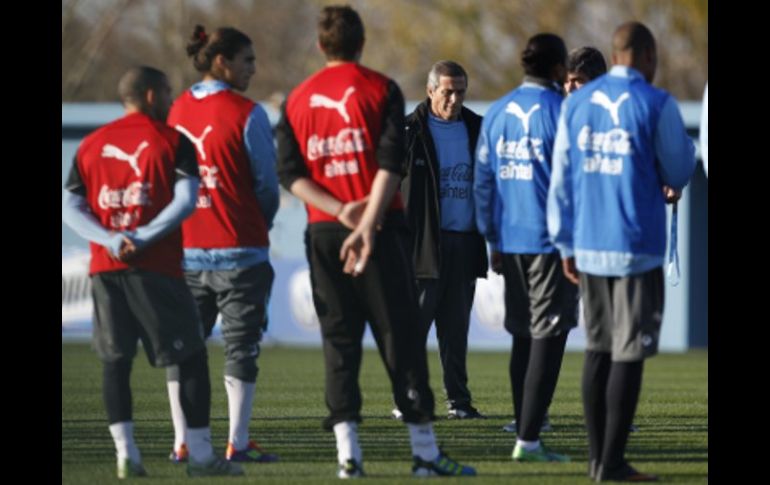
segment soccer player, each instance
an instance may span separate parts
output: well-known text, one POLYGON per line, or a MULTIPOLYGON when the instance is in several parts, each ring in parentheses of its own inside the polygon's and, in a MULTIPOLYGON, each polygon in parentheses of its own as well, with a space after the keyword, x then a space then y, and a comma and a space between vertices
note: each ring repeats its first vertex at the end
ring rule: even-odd
POLYGON ((666 245, 665 202, 675 200, 692 175, 695 166, 694 147, 687 134, 675 99, 666 92, 651 85, 657 66, 656 42, 649 29, 639 22, 626 22, 614 31, 611 71, 569 96, 561 113, 554 149, 553 174, 548 195, 548 230, 561 254, 564 274, 571 281, 579 283, 585 306, 587 344, 582 383, 583 404, 589 443, 589 477, 598 481, 655 481, 657 476, 637 471, 625 459, 625 450, 641 387, 644 360, 657 353, 663 311, 664 281, 662 268, 666 245))
MULTIPOLYGON (((173 104, 167 123, 190 138, 198 152, 201 180, 195 211, 183 224, 185 278, 195 298, 203 323, 206 338, 211 334, 218 314, 222 314, 222 332, 225 348, 224 383, 228 398, 229 432, 226 454, 227 460, 243 462, 273 462, 279 457, 265 451, 253 440, 249 439, 249 424, 255 392, 262 333, 267 328, 267 307, 274 275, 269 259, 268 232, 279 205, 279 198, 272 133, 264 108, 238 93, 246 90, 255 71, 255 55, 250 38, 235 28, 222 27, 209 34, 198 24, 189 42, 187 52, 203 79, 181 95, 173 104)), ((170 458, 174 462, 184 461, 187 455, 184 419, 175 389, 179 385, 175 369, 171 368, 166 376, 176 439, 170 458)))
POLYGON ((295 88, 287 98, 277 130, 278 146, 278 171, 281 184, 306 203, 308 218, 306 249, 310 267, 314 304, 321 324, 326 374, 326 403, 330 415, 323 420, 324 428, 336 434, 340 478, 363 476, 363 464, 357 429, 361 419, 361 392, 358 381, 362 352, 361 341, 368 320, 390 379, 395 401, 408 427, 414 463, 412 470, 415 476, 475 475, 475 469, 452 460, 438 448, 432 425, 434 417, 434 396, 429 386, 425 342, 420 330, 413 269, 406 247, 403 202, 396 192, 404 167, 404 99, 398 86, 391 79, 358 63, 364 44, 364 26, 357 12, 348 6, 328 6, 321 9, 318 43, 326 58, 326 66, 295 88))
POLYGON ((542 424, 557 383, 568 333, 577 323, 577 286, 564 278, 558 253, 548 237, 545 208, 548 186, 551 174, 551 159, 557 120, 562 101, 561 88, 565 78, 567 52, 563 40, 554 34, 542 33, 531 37, 521 55, 521 61, 526 75, 521 85, 493 104, 485 116, 477 149, 474 190, 477 226, 491 246, 491 265, 505 280, 505 327, 512 335, 512 347, 509 371, 516 423, 517 439, 511 457, 517 461, 569 461, 569 457, 549 450, 540 439, 542 424))
POLYGON ((125 108, 125 116, 99 129, 84 139, 78 150, 64 190, 63 220, 91 244, 90 274, 92 279, 94 306, 93 344, 103 364, 103 393, 110 431, 116 447, 118 479, 146 475, 139 449, 134 440, 130 380, 132 361, 140 339, 151 366, 178 366, 179 377, 178 398, 186 420, 190 458, 187 471, 190 476, 242 475, 243 469, 214 455, 210 441, 210 385, 207 356, 195 303, 182 277, 182 249, 179 225, 193 210, 199 181, 195 151, 191 142, 164 124, 171 102, 171 91, 165 74, 151 67, 138 67, 129 70, 120 80, 119 93, 125 108))

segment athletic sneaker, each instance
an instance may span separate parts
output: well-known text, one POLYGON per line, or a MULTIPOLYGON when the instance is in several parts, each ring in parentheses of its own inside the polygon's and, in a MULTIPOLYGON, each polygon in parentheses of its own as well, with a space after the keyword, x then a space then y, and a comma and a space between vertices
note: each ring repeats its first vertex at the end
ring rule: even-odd
POLYGON ((625 461, 621 466, 615 469, 606 469, 600 464, 597 474, 597 482, 610 481, 641 482, 645 482, 658 481, 658 477, 655 475, 643 473, 636 470, 625 461))
POLYGON ((483 419, 486 417, 480 413, 477 409, 472 406, 468 405, 463 407, 451 408, 448 411, 447 419, 483 419))
POLYGON ((239 464, 231 462, 217 456, 213 456, 207 462, 201 463, 196 462, 192 457, 189 458, 187 466, 187 475, 191 477, 224 476, 237 476, 244 475, 243 468, 239 464))
POLYGON ((133 462, 129 457, 117 460, 117 475, 118 479, 125 479, 131 477, 143 477, 148 475, 141 462, 133 462))
MULTIPOLYGON (((552 426, 550 422, 548 414, 546 414, 544 418, 543 422, 541 426, 540 432, 549 432, 553 430, 552 426)), ((517 423, 515 419, 508 424, 503 426, 502 429, 503 431, 511 433, 517 433, 517 423)))
POLYGON ((442 476, 476 476, 476 470, 472 467, 463 465, 451 459, 441 450, 439 454, 433 461, 427 461, 423 460, 418 456, 413 456, 414 463, 412 469, 413 475, 417 477, 442 476))
POLYGON ((566 455, 560 454, 549 450, 541 441, 539 446, 536 450, 529 451, 518 444, 514 447, 512 454, 512 460, 520 462, 571 462, 570 458, 566 455))
POLYGON ((242 450, 235 450, 235 449, 232 443, 228 443, 225 456, 228 461, 239 462, 260 462, 264 463, 269 462, 275 462, 279 460, 277 455, 265 452, 255 441, 250 440, 247 447, 242 450))
POLYGON ((403 415, 398 408, 394 408, 391 412, 391 415, 393 419, 401 420, 403 419, 403 415))
POLYGON ((337 476, 341 479, 357 478, 365 476, 362 466, 356 460, 351 458, 347 460, 344 464, 339 464, 339 468, 337 476))
POLYGON ((185 443, 182 443, 178 450, 172 450, 169 456, 169 461, 176 463, 183 463, 188 461, 189 455, 189 451, 185 443))

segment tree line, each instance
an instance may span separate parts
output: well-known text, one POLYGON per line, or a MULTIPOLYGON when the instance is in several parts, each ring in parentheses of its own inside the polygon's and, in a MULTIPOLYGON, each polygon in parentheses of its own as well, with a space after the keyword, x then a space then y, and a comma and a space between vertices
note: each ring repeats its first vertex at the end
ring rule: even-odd
MULTIPOLYGON (((701 98, 708 73, 708 0, 385 0, 352 0, 347 2, 359 11, 367 28, 363 63, 396 79, 408 100, 424 98, 427 69, 438 59, 452 59, 463 65, 469 73, 468 99, 493 100, 520 84, 523 74, 518 55, 529 37, 539 32, 553 32, 563 37, 569 49, 591 44, 601 50, 609 62, 611 32, 625 20, 640 20, 652 30, 658 42, 659 64, 655 84, 669 91, 681 100, 701 98)), ((62 102, 117 101, 116 86, 120 75, 131 65, 148 64, 166 71, 176 95, 199 78, 184 50, 196 22, 211 30, 219 26, 234 26, 251 36, 257 57, 257 71, 246 94, 255 99, 277 101, 303 79, 323 65, 323 58, 316 50, 316 18, 320 8, 331 0, 62 0, 62 102)))

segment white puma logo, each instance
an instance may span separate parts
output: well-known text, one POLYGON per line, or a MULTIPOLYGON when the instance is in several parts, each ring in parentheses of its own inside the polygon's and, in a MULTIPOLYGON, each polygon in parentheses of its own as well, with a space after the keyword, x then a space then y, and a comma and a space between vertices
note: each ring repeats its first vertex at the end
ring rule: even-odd
POLYGON ((129 163, 134 172, 137 176, 141 176, 141 172, 138 166, 138 157, 143 150, 150 145, 147 141, 142 141, 138 146, 134 153, 129 155, 119 148, 111 144, 105 144, 102 150, 101 157, 112 158, 129 163))
POLYGON ((324 95, 316 94, 311 95, 310 100, 310 107, 312 108, 321 107, 336 110, 348 125, 351 122, 345 106, 350 95, 355 91, 355 87, 349 86, 346 90, 341 100, 337 101, 330 98, 324 95))
POLYGON ((525 113, 521 107, 515 102, 512 101, 507 104, 506 109, 506 113, 512 114, 521 120, 524 128, 525 134, 529 135, 529 120, 531 116, 536 110, 540 109, 540 104, 536 104, 531 107, 529 111, 525 113))
POLYGON ((183 126, 179 124, 175 125, 176 129, 186 135, 194 145, 199 153, 201 160, 206 160, 206 155, 203 146, 203 142, 208 133, 212 131, 212 126, 208 125, 204 130, 200 137, 196 137, 191 133, 183 126))
POLYGON ((603 92, 598 90, 593 92, 590 101, 608 110, 615 126, 619 126, 619 116, 618 111, 621 104, 630 97, 629 93, 625 92, 619 96, 619 98, 613 103, 608 96, 603 92))

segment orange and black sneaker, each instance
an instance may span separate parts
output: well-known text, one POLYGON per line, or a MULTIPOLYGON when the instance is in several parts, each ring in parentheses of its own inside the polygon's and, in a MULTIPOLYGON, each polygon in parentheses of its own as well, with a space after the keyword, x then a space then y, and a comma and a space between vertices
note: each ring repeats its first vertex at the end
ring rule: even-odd
POLYGON ((265 452, 255 441, 250 440, 247 447, 242 450, 235 450, 235 449, 232 443, 228 443, 225 456, 228 461, 237 462, 258 462, 262 463, 275 462, 279 460, 277 455, 265 452))
POLYGON ((626 462, 624 462, 620 467, 612 469, 606 468, 600 464, 596 478, 598 482, 616 481, 621 482, 647 482, 658 481, 658 476, 641 472, 640 472, 635 469, 626 462))
POLYGON ((178 449, 172 451, 169 456, 169 460, 174 463, 183 463, 188 461, 189 456, 189 452, 187 447, 185 443, 182 443, 178 449))

